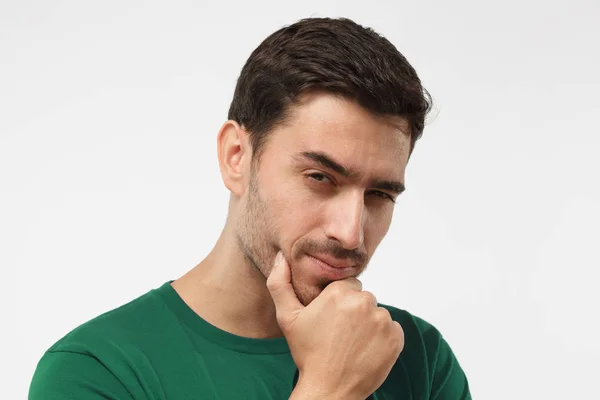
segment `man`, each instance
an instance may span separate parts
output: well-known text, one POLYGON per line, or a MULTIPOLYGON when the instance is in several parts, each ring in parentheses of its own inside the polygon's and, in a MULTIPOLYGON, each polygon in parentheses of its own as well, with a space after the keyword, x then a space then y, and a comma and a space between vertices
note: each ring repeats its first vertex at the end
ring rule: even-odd
POLYGON ((218 157, 223 181, 231 193, 227 223, 213 250, 201 263, 179 279, 168 282, 125 305, 85 323, 54 344, 39 361, 30 389, 30 399, 366 399, 470 399, 467 379, 446 341, 433 326, 405 311, 378 303, 374 295, 362 290, 359 277, 390 226, 395 200, 404 189, 405 168, 416 141, 422 133, 430 102, 415 71, 389 41, 347 19, 314 19, 301 20, 270 35, 250 56, 240 75, 228 116, 218 135, 218 157))

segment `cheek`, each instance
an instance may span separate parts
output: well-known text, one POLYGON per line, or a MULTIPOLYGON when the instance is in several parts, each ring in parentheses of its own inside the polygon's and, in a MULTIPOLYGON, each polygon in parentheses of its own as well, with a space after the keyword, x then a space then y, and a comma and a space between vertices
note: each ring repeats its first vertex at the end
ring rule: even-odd
POLYGON ((289 250, 293 243, 318 228, 322 212, 314 202, 297 192, 289 191, 280 194, 273 198, 272 207, 273 216, 280 236, 279 239, 283 247, 289 250))
POLYGON ((369 253, 371 255, 386 235, 391 224, 392 216, 392 211, 386 212, 371 214, 366 221, 364 235, 365 233, 365 245, 369 253))
POLYGON ((286 236, 296 236, 303 235, 313 228, 318 225, 319 215, 318 211, 310 207, 310 205, 305 203, 292 201, 287 201, 281 207, 279 215, 282 231, 288 232, 286 236))

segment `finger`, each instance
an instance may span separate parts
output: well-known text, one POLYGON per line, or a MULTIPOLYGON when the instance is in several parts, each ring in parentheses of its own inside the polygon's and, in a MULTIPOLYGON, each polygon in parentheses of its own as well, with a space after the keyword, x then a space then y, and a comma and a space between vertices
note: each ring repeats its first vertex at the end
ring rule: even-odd
POLYGON ((376 307, 378 306, 378 303, 376 298, 375 295, 370 292, 366 291, 362 291, 362 296, 364 296, 367 301, 371 304, 376 307))
POLYGON ((362 291, 362 282, 356 278, 352 277, 351 277, 338 281, 341 285, 342 284, 347 288, 357 291, 362 291))
POLYGON ((340 280, 334 281, 329 284, 325 288, 317 298, 321 298, 323 295, 325 299, 330 296, 338 296, 343 298, 352 293, 361 292, 362 290, 362 283, 357 279, 352 277, 340 280))
POLYGON ((404 331, 400 324, 397 321, 393 321, 393 328, 394 336, 397 337, 397 352, 399 353, 404 349, 405 341, 405 336, 404 331))
POLYGON ((275 305, 278 319, 284 321, 288 320, 294 316, 300 310, 304 307, 298 299, 291 283, 291 273, 289 265, 281 251, 277 254, 267 281, 267 286, 275 305))

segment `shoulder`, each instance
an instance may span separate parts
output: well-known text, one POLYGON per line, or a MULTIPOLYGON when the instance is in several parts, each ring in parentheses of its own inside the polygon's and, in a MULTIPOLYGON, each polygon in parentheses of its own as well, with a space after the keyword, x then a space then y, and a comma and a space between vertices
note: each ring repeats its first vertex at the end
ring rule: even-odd
POLYGON ((431 323, 413 314, 406 310, 385 304, 379 304, 379 306, 388 310, 393 320, 398 322, 402 327, 405 333, 405 337, 410 335, 410 339, 414 339, 421 338, 429 342, 433 341, 434 342, 441 339, 442 335, 438 329, 431 323))
POLYGON ((378 305, 388 310, 393 320, 398 322, 401 326, 404 332, 405 345, 401 357, 412 364, 419 362, 425 362, 430 369, 435 369, 441 351, 443 353, 450 351, 449 347, 445 341, 441 332, 431 323, 409 312, 409 311, 384 304, 378 305))
POLYGON ((120 398, 127 399, 144 390, 137 383, 135 364, 142 364, 135 360, 143 359, 145 351, 144 346, 146 334, 154 338, 153 332, 162 324, 151 323, 169 315, 164 304, 154 289, 119 307, 104 313, 74 328, 50 347, 43 355, 37 365, 30 386, 29 397, 33 399, 98 398, 120 398))
POLYGON ((141 331, 153 329, 155 325, 150 325, 148 321, 152 321, 167 310, 155 288, 146 293, 116 308, 101 314, 74 328, 50 347, 48 352, 66 351, 87 354, 95 348, 104 348, 115 343, 121 345, 135 340, 141 331))
POLYGON ((403 327, 405 344, 396 366, 407 372, 412 383, 418 382, 421 393, 428 393, 432 398, 441 399, 456 399, 467 400, 471 398, 468 381, 462 368, 452 350, 440 331, 431 323, 402 309, 383 304, 378 304, 390 312, 392 319, 396 321, 403 327), (422 375, 410 375, 415 371, 422 375))

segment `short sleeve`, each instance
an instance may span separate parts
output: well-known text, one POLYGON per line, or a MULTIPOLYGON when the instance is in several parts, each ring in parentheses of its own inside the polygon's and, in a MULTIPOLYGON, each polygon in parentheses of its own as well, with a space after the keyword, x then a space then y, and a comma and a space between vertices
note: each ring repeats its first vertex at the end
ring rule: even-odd
POLYGON ((465 374, 454 354, 445 339, 440 334, 436 360, 434 366, 432 387, 430 400, 471 400, 471 396, 467 379, 465 374))
POLYGON ((132 396, 118 379, 96 359, 92 356, 75 352, 61 351, 47 351, 39 362, 35 371, 29 390, 29 400, 107 400, 133 400, 132 396))

